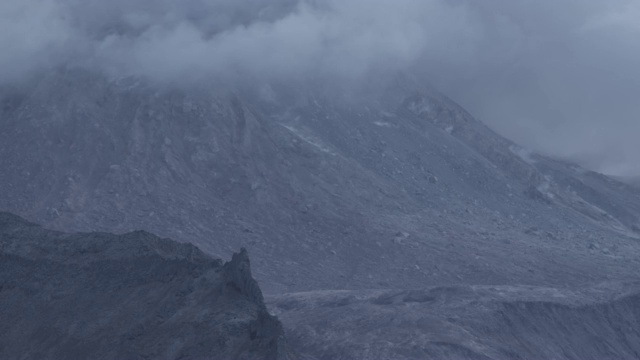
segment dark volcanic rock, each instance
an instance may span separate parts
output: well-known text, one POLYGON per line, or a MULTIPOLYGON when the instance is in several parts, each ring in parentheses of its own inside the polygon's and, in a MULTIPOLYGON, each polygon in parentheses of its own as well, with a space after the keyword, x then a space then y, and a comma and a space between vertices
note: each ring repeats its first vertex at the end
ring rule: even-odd
POLYGON ((626 283, 607 283, 575 290, 519 286, 451 286, 408 291, 402 290, 311 292, 269 297, 269 304, 282 320, 290 335, 289 340, 305 359, 478 359, 491 360, 518 359, 564 359, 587 360, 637 359, 640 354, 640 282, 626 283))
POLYGON ((120 235, 101 233, 70 234, 46 230, 9 213, 0 213, 0 359, 29 358, 34 359, 288 359, 282 328, 277 319, 268 314, 259 287, 251 275, 248 257, 245 250, 225 264, 206 255, 192 245, 182 244, 141 231, 120 235))

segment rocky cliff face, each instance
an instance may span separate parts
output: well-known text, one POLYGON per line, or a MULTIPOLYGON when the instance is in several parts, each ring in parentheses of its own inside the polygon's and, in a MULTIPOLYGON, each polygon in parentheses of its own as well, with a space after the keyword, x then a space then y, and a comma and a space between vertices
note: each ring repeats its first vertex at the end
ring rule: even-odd
POLYGON ((88 233, 74 234, 49 231, 8 213, 0 213, 0 343, 0 358, 64 359, 68 358, 115 359, 173 359, 177 358, 204 359, 288 359, 289 355, 281 324, 267 312, 260 289, 251 274, 248 256, 244 250, 227 263, 210 257, 191 245, 181 244, 140 231, 121 235, 102 233, 88 233))

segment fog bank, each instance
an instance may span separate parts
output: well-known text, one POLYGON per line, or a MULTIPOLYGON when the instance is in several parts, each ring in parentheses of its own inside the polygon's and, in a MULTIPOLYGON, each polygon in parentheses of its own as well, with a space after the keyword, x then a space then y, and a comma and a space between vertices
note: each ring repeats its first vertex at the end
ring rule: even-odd
POLYGON ((102 71, 111 76, 143 76, 155 81, 174 83, 218 79, 231 81, 239 77, 273 80, 328 78, 334 81, 357 81, 363 77, 390 71, 423 72, 442 91, 499 132, 524 145, 544 153, 573 159, 594 169, 618 175, 640 175, 639 109, 640 77, 640 1, 634 0, 324 0, 153 0, 4 0, 0 7, 0 84, 18 82, 36 71, 63 65, 81 66, 102 71))

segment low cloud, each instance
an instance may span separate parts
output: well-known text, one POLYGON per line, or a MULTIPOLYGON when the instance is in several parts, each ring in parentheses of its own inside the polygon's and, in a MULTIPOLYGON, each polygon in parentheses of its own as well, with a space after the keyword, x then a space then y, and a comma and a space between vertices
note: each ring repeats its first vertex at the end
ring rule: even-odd
POLYGON ((305 0, 4 0, 0 7, 0 84, 19 81, 36 71, 66 64, 96 69, 112 76, 143 76, 161 82, 194 81, 205 78, 233 79, 240 76, 259 79, 320 78, 355 80, 373 72, 411 69, 426 73, 435 85, 499 132, 529 147, 545 153, 574 159, 594 169, 622 175, 640 174, 640 163, 635 158, 640 152, 640 122, 637 96, 640 92, 640 45, 640 0, 305 0))
POLYGON ((636 140, 640 132, 640 72, 638 68, 640 61, 640 0, 593 0, 525 1, 489 0, 474 3, 475 10, 469 11, 480 17, 484 36, 480 40, 484 43, 466 65, 449 68, 445 65, 433 68, 431 77, 442 91, 453 97, 475 115, 501 133, 524 145, 544 153, 573 160, 598 171, 623 176, 640 176, 640 141, 636 140))
POLYGON ((138 0, 121 1, 71 0, 10 0, 4 4, 0 45, 10 50, 0 55, 3 66, 2 75, 4 79, 14 79, 40 66, 72 63, 94 67, 119 75, 140 75, 163 81, 242 74, 260 77, 298 77, 316 74, 347 78, 357 78, 372 68, 402 70, 416 63, 428 48, 445 56, 471 56, 463 43, 474 36, 473 28, 458 23, 467 16, 465 7, 445 4, 440 1, 408 0, 387 1, 377 0, 277 1, 233 0, 158 0, 154 2, 138 0), (458 38, 453 48, 447 42, 453 38, 458 38))

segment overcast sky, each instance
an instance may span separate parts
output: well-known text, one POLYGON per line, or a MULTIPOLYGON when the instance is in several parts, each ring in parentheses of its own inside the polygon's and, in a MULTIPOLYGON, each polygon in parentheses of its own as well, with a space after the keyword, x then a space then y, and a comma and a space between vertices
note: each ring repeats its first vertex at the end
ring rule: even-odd
POLYGON ((67 63, 95 68, 115 76, 138 75, 161 81, 173 81, 210 76, 232 76, 240 74, 264 78, 303 77, 311 73, 342 79, 357 79, 370 71, 401 70, 417 67, 427 72, 436 87, 464 106, 474 115, 501 133, 526 146, 545 153, 572 158, 597 170, 620 175, 640 175, 640 68, 640 0, 236 0, 2 0, 0 9, 0 84, 19 81, 36 70, 67 63))

